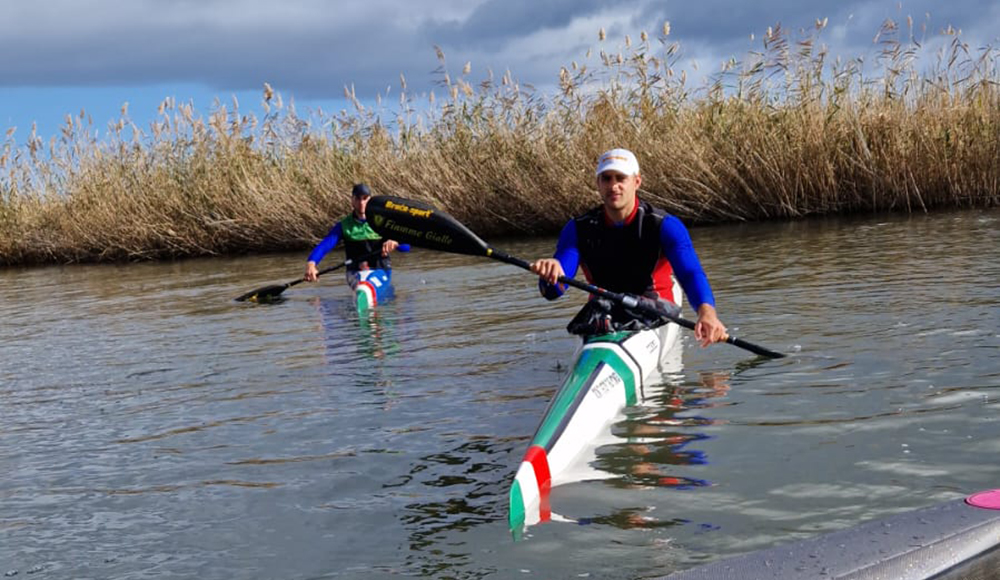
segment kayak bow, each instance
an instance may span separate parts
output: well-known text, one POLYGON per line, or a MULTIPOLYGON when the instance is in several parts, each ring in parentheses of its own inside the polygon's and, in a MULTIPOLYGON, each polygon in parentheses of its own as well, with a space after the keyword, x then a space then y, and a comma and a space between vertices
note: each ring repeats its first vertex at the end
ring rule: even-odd
POLYGON ((680 327, 672 322, 654 329, 619 332, 586 338, 577 352, 574 364, 550 403, 517 471, 510 490, 508 519, 511 532, 517 539, 528 526, 553 519, 549 498, 552 488, 566 483, 609 477, 590 466, 596 457, 596 450, 614 422, 620 419, 624 408, 641 402, 648 396, 652 385, 658 384, 667 360, 680 360, 680 327))

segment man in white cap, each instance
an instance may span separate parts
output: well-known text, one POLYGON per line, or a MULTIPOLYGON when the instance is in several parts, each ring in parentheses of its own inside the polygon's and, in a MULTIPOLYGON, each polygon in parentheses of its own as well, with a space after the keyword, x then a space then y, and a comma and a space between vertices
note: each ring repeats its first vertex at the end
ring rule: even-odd
MULTIPOLYGON (((540 276, 540 288, 543 295, 552 301, 563 294, 566 286, 557 282, 560 276, 574 277, 580 265, 589 283, 612 291, 680 303, 673 295, 672 275, 677 278, 698 318, 695 327, 695 338, 704 346, 726 339, 726 328, 717 317, 711 288, 692 244, 688 231, 678 218, 637 198, 636 194, 642 182, 637 159, 633 153, 625 149, 612 149, 599 156, 596 172, 597 187, 603 201, 601 205, 569 221, 561 232, 554 256, 531 263, 531 269, 540 276)), ((619 317, 625 315, 619 311, 611 314, 619 317)))

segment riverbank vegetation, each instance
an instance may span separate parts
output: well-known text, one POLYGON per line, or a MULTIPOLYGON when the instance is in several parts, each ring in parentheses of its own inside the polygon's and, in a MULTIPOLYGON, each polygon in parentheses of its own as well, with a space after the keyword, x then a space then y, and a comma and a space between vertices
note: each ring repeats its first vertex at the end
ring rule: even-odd
POLYGON ((793 35, 775 27, 763 37, 762 50, 731 61, 695 89, 681 66, 682 48, 670 40, 669 28, 612 43, 601 31, 597 66, 570 63, 558 73, 558 90, 548 94, 519 84, 510 73, 473 82, 470 63, 453 77, 440 50, 439 89, 418 103, 401 76, 398 106, 365 106, 349 92, 354 110, 303 118, 266 84, 262 118, 242 113, 237 102, 216 105, 205 119, 189 105, 166 99, 150 128, 135 127, 124 106, 120 121, 98 140, 84 113, 68 119, 60 135, 47 142, 35 134, 18 146, 9 130, 0 157, 0 265, 148 259, 305 249, 326 232, 336 217, 349 211, 348 191, 352 182, 366 181, 374 192, 426 200, 451 213, 483 236, 554 234, 569 216, 597 203, 591 168, 599 152, 618 145, 638 152, 644 178, 642 196, 692 223, 792 218, 837 212, 922 211, 943 207, 990 207, 1000 203, 1000 64, 994 47, 970 49, 955 30, 943 30, 945 42, 931 55, 911 26, 886 22, 876 37, 874 58, 833 59, 822 46, 822 21, 814 29, 793 35))

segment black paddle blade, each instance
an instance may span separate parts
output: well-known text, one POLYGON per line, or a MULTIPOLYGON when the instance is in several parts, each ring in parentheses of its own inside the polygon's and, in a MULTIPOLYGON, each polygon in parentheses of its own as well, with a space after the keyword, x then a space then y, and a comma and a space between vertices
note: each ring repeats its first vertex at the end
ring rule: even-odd
POLYGON ((492 251, 487 244, 462 224, 446 213, 423 202, 390 196, 373 196, 366 206, 366 213, 374 230, 384 238, 424 248, 446 252, 480 256, 487 256, 492 251))
POLYGON ((787 357, 787 355, 747 341, 732 336, 726 338, 725 342, 744 349, 763 357, 774 359, 787 357))
POLYGON ((267 303, 276 301, 280 296, 281 293, 289 287, 289 284, 272 285, 256 289, 234 299, 238 302, 248 301, 260 303, 267 303))

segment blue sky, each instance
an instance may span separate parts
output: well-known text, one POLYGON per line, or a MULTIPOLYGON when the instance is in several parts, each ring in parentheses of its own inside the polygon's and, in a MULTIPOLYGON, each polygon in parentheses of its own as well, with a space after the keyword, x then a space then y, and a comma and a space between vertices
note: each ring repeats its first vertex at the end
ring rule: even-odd
POLYGON ((433 90, 438 64, 434 46, 442 48, 453 77, 471 62, 470 81, 483 80, 491 69, 497 78, 508 69, 517 80, 545 90, 556 85, 560 67, 584 60, 588 49, 616 51, 628 34, 635 41, 643 30, 654 36, 670 21, 671 38, 682 45, 680 67, 707 74, 731 57, 742 58, 750 49, 759 49, 764 30, 777 24, 789 30, 811 27, 817 19, 828 18, 828 27, 821 37, 834 53, 850 57, 873 53, 873 37, 887 17, 904 25, 910 15, 918 32, 927 42, 942 38, 939 32, 950 24, 972 48, 1000 44, 1000 3, 974 0, 926 1, 842 0, 838 1, 762 0, 754 2, 707 0, 367 0, 363 2, 304 0, 3 0, 0 40, 0 130, 17 127, 14 139, 23 143, 35 121, 43 138, 56 133, 66 117, 84 110, 101 132, 127 102, 132 121, 145 130, 165 96, 193 105, 201 115, 208 112, 217 98, 228 105, 235 95, 243 112, 257 111, 265 81, 304 113, 320 108, 329 113, 345 108, 344 86, 353 86, 357 97, 370 104, 381 93, 389 105, 399 98, 400 74, 405 76, 411 95, 433 90), (596 34, 603 27, 608 39, 599 45, 596 34))

